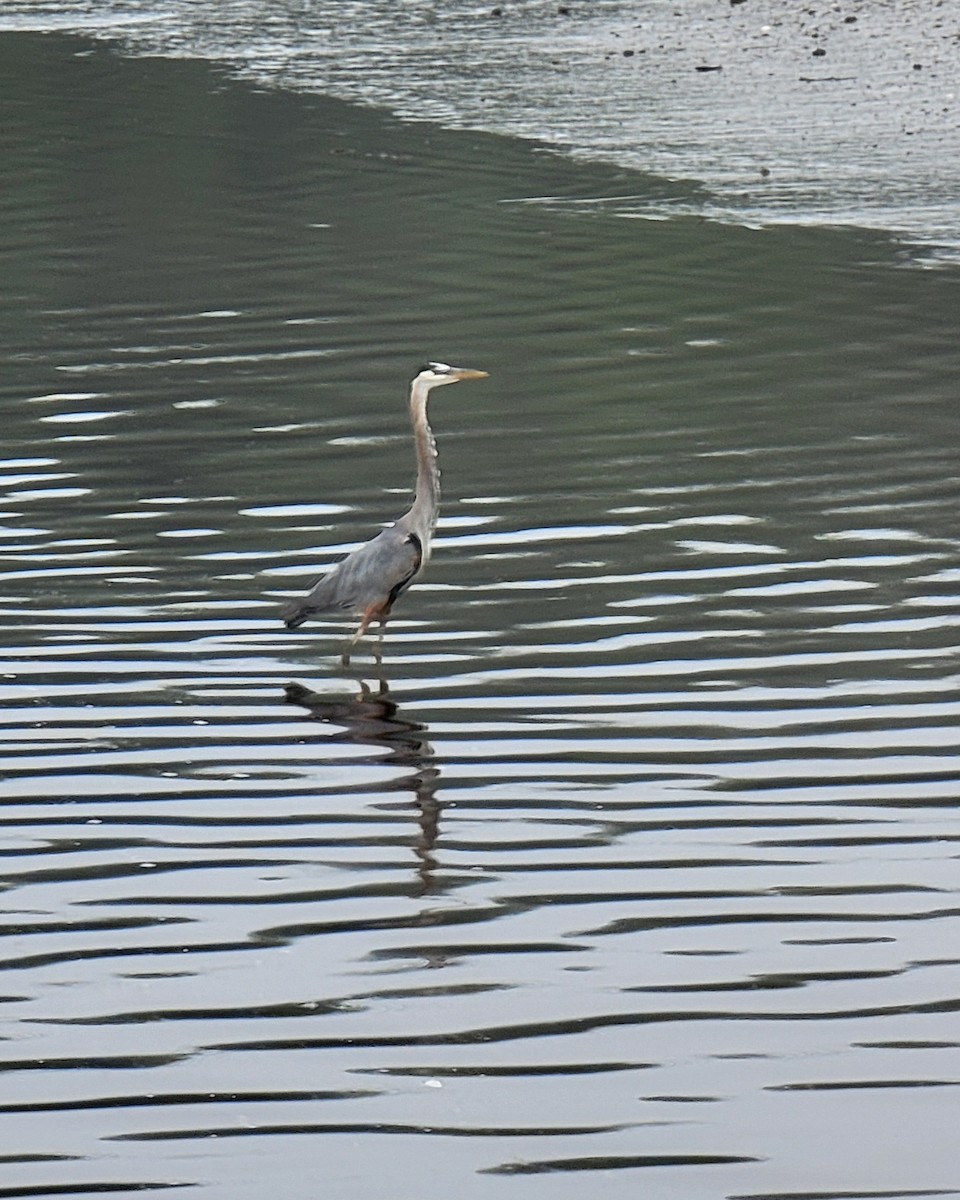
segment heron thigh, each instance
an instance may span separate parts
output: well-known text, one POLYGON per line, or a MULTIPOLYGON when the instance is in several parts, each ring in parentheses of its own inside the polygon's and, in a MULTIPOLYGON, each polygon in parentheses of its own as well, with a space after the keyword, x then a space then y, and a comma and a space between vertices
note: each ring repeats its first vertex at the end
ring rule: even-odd
POLYGON ((361 637, 366 633, 370 624, 376 621, 383 627, 386 623, 390 613, 390 607, 382 602, 375 602, 363 610, 356 637, 361 637))

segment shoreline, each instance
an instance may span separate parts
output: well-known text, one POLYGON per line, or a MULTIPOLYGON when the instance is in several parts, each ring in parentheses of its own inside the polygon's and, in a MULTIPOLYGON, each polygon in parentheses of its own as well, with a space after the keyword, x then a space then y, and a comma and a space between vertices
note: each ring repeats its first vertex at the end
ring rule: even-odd
POLYGON ((960 258, 960 84, 960 38, 936 0, 871 5, 859 0, 822 12, 819 7, 786 10, 777 0, 685 0, 682 18, 662 3, 504 3, 435 15, 435 6, 415 2, 399 9, 384 0, 350 0, 341 4, 278 4, 266 26, 251 0, 228 0, 213 17, 180 0, 153 11, 141 7, 133 20, 123 2, 30 4, 16 0, 0 14, 0 32, 17 29, 65 33, 118 42, 127 54, 201 59, 220 65, 240 80, 387 109, 402 118, 538 141, 579 159, 601 161, 687 185, 678 196, 643 198, 629 216, 659 216, 685 212, 736 224, 844 225, 874 230, 928 249, 935 260, 960 258))

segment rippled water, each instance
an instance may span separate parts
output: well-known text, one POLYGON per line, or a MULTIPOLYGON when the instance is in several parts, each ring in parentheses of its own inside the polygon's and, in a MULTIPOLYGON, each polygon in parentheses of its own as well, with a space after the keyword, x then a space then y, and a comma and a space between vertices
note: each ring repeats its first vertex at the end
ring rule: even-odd
POLYGON ((128 61, 76 40, 2 37, 5 188, 0 201, 3 445, 0 819, 4 854, 0 1197, 176 1189, 214 1197, 467 1197, 932 1195, 956 1192, 958 729, 957 272, 918 272, 881 236, 826 231, 726 229, 692 220, 644 223, 602 197, 642 195, 656 183, 612 169, 576 165, 496 137, 446 133, 322 99, 252 93, 194 65, 128 61), (486 368, 489 381, 439 393, 432 406, 447 491, 434 561, 390 624, 383 679, 362 655, 344 672, 334 625, 283 632, 277 603, 404 506, 413 466, 404 400, 410 372, 428 356, 486 368))

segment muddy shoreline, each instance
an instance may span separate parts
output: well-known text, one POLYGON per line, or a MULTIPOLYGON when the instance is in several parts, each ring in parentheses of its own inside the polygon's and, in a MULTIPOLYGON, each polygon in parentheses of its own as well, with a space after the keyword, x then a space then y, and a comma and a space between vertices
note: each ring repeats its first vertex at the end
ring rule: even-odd
POLYGON ((77 3, 10 3, 0 15, 0 29, 47 29, 119 41, 128 53, 208 59, 262 85, 324 94, 389 109, 402 117, 538 140, 578 156, 611 162, 683 184, 673 196, 640 196, 630 216, 690 211, 716 219, 748 224, 850 225, 885 231, 948 258, 960 257, 960 123, 957 119, 958 26, 941 0, 785 5, 775 0, 703 0, 590 3, 580 0, 472 5, 412 3, 397 5, 381 0, 273 4, 268 15, 255 0, 229 0, 212 11, 178 0, 159 7, 89 0, 77 3))

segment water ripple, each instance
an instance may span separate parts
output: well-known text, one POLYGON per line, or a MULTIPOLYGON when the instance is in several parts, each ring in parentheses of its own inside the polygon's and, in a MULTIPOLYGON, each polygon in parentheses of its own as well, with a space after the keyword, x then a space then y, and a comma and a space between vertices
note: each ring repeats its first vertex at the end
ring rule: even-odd
POLYGON ((9 1131, 0 1196, 196 1187, 215 1200, 306 1195, 322 1162, 325 1190, 352 1197, 391 1195, 484 1197, 508 1176, 525 1197, 579 1195, 587 1178, 626 1198, 638 1187, 687 1195, 947 1194, 955 1178, 956 985, 958 724, 955 280, 946 272, 901 272, 890 248, 848 233, 742 232, 689 221, 639 223, 577 196, 647 195, 644 179, 613 178, 508 141, 393 123, 380 112, 244 91, 190 63, 123 59, 79 42, 6 36, 8 187, 3 195, 6 458, 0 462, 3 638, 0 642, 0 1108, 9 1131), (491 370, 489 386, 434 399, 445 494, 434 558, 391 617, 380 670, 365 644, 340 668, 345 627, 332 620, 285 632, 279 602, 405 508, 412 468, 403 383, 418 358, 450 353, 491 370))

